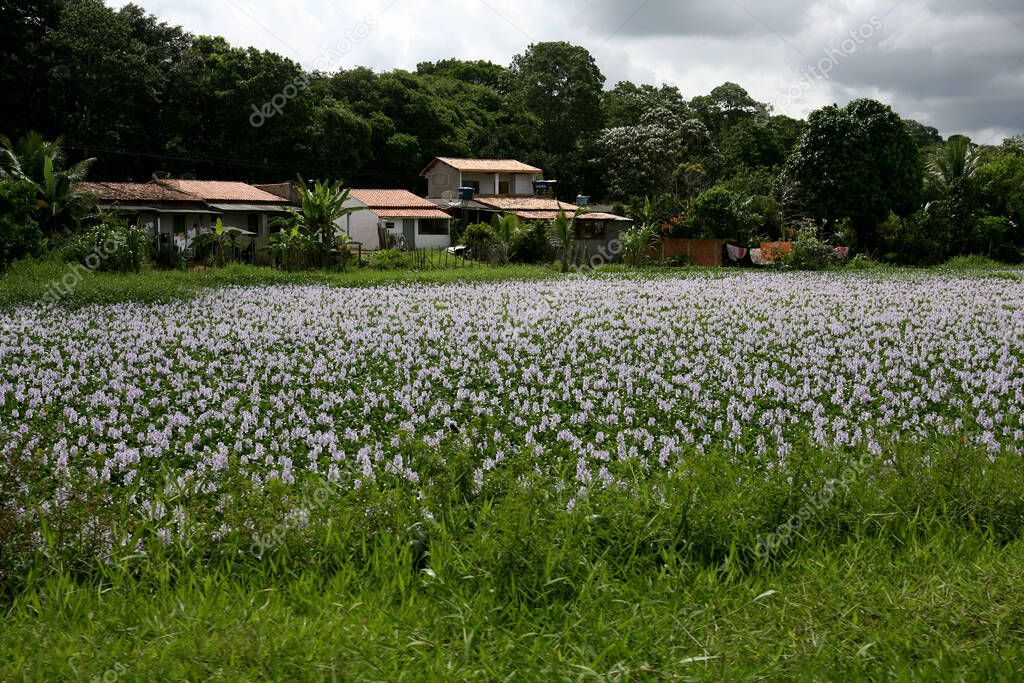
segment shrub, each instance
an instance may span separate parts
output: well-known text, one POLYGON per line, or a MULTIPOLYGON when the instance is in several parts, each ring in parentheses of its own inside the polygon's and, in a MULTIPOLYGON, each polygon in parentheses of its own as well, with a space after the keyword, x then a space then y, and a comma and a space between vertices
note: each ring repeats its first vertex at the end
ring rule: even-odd
POLYGON ((155 241, 153 242, 153 251, 151 255, 151 260, 154 265, 160 268, 168 270, 180 270, 185 268, 185 261, 177 246, 170 244, 161 244, 155 241))
POLYGON ((395 270, 412 269, 415 265, 414 260, 411 254, 407 252, 401 252, 393 249, 379 251, 371 254, 368 260, 368 268, 375 270, 395 270))
POLYGON ((807 226, 802 229, 793 243, 792 251, 788 260, 791 267, 800 270, 821 270, 827 267, 834 259, 834 248, 820 240, 815 227, 807 226))
POLYGON ((967 256, 958 256, 950 259, 943 264, 943 268, 954 270, 997 270, 1006 268, 1006 265, 983 256, 979 255, 969 255, 967 256))
POLYGON ((126 273, 139 271, 150 251, 151 238, 148 232, 139 226, 131 226, 121 219, 108 216, 99 224, 71 240, 65 248, 64 257, 66 261, 80 263, 91 271, 126 273))
POLYGON ((531 264, 537 264, 549 262, 552 256, 549 236, 544 222, 537 221, 526 225, 514 236, 511 246, 511 260, 516 263, 531 264))
POLYGON ((4 270, 12 261, 27 257, 38 257, 44 252, 46 245, 45 239, 35 218, 36 208, 34 201, 36 190, 31 183, 12 180, 0 181, 0 271, 4 270))
POLYGON ((462 243, 466 245, 474 258, 485 257, 490 253, 490 248, 498 241, 496 233, 494 229, 491 225, 481 223, 468 226, 463 234, 462 243))
POLYGON ((626 264, 633 267, 641 265, 649 247, 656 243, 657 237, 652 226, 634 226, 622 234, 620 238, 623 249, 623 259, 626 264))
POLYGON ((881 263, 863 254, 858 254, 845 262, 844 267, 851 270, 870 270, 882 267, 881 263))

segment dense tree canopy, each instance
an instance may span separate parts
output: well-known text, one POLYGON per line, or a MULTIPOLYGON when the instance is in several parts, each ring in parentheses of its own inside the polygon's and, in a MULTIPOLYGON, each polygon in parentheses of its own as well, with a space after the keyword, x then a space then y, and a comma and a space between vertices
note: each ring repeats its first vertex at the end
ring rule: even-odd
POLYGON ((830 106, 812 113, 805 131, 789 161, 788 172, 800 185, 803 196, 812 214, 832 226, 841 219, 851 220, 860 247, 869 250, 875 247, 875 229, 889 214, 908 215, 919 207, 923 170, 917 145, 903 121, 887 106, 872 100, 855 100, 845 107, 830 106))

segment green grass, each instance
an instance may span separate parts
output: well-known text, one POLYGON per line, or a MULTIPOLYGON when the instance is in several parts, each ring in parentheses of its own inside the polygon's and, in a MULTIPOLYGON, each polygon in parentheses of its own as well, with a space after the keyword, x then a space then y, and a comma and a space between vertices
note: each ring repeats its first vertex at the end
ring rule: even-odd
POLYGON ((558 270, 548 266, 511 266, 496 268, 480 265, 448 269, 400 270, 349 269, 345 272, 313 271, 291 273, 266 267, 250 266, 234 264, 223 268, 192 271, 163 271, 147 268, 140 273, 123 275, 74 270, 62 261, 24 261, 14 264, 0 279, 0 306, 15 306, 44 300, 52 286, 71 274, 77 274, 67 294, 59 297, 61 303, 72 306, 126 302, 153 303, 188 297, 211 288, 243 285, 321 284, 342 287, 361 287, 396 284, 464 282, 477 282, 548 277, 556 274, 558 270))
MULTIPOLYGON (((1024 467, 1018 457, 993 462, 955 440, 895 448, 893 456, 862 471, 768 559, 754 553, 758 538, 810 505, 827 480, 839 476, 850 454, 809 450, 797 454, 809 474, 798 483, 758 472, 724 453, 710 453, 685 474, 640 478, 627 490, 596 492, 569 512, 565 497, 539 480, 524 488, 514 470, 479 497, 465 495, 470 462, 448 452, 425 504, 387 481, 317 497, 310 479, 259 500, 239 498, 239 513, 260 517, 265 529, 302 501, 321 500, 308 527, 288 530, 257 559, 249 539, 228 539, 220 546, 158 546, 146 556, 123 553, 112 563, 95 562, 87 549, 61 547, 56 515, 47 552, 29 555, 9 584, 0 624, 0 680, 79 680, 116 675, 119 680, 642 680, 691 677, 695 680, 1019 680, 1024 672, 1024 467), (422 504, 447 511, 428 524, 419 513, 422 504)), ((116 528, 119 511, 111 509, 109 523, 116 528)))
POLYGON ((575 598, 538 605, 512 605, 458 575, 442 581, 378 568, 369 579, 352 570, 327 574, 306 568, 275 580, 258 575, 189 571, 173 580, 118 578, 87 586, 61 575, 49 576, 20 597, 5 615, 0 644, 4 680, 84 680, 113 671, 127 680, 607 680, 649 680, 653 678, 855 680, 1019 680, 1024 667, 1021 639, 1024 628, 1024 542, 1001 546, 982 536, 938 526, 924 537, 858 539, 827 550, 808 547, 777 569, 738 578, 704 567, 683 567, 620 579, 598 562, 575 598))

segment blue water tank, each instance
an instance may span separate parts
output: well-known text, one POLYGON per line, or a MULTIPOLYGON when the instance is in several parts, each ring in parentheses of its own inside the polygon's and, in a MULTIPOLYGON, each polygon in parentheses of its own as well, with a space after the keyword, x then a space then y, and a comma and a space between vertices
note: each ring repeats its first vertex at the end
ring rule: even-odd
POLYGON ((475 196, 475 189, 471 187, 459 187, 459 196, 461 200, 473 200, 475 196))
POLYGON ((580 195, 576 199, 576 204, 579 206, 589 206, 590 202, 590 196, 580 195))

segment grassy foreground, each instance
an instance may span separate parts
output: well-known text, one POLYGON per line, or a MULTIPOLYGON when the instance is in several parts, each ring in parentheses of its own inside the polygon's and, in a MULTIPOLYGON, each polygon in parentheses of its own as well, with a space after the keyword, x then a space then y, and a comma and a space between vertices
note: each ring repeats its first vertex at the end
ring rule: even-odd
POLYGON ((144 581, 120 575, 90 584, 55 575, 40 581, 4 611, 1 641, 4 680, 110 680, 111 671, 121 680, 554 680, 642 680, 667 677, 724 680, 743 678, 954 680, 1019 680, 1024 666, 1022 602, 1024 598, 1024 542, 1003 546, 984 536, 938 526, 919 538, 860 538, 829 549, 804 549, 778 569, 738 577, 698 566, 614 581, 597 565, 576 598, 535 606, 507 604, 472 580, 453 575, 445 582, 381 567, 373 578, 303 569, 275 581, 259 574, 189 571, 172 579, 144 581))
POLYGON ((463 496, 467 477, 453 453, 430 505, 448 511, 424 525, 416 501, 386 485, 318 493, 311 478, 280 497, 266 496, 255 504, 268 521, 313 498, 322 512, 304 529, 283 529, 264 547, 243 539, 215 547, 174 545, 104 563, 86 559, 52 541, 53 552, 37 554, 8 585, 0 626, 0 678, 7 680, 497 680, 795 679, 800 680, 1018 680, 1024 672, 1024 468, 1018 458, 987 466, 985 457, 950 441, 904 449, 846 481, 841 474, 849 455, 809 450, 798 456, 812 475, 800 483, 740 476, 744 466, 722 454, 711 454, 684 477, 662 477, 638 482, 628 491, 598 492, 571 510, 551 487, 523 487, 511 478, 482 497, 463 496), (757 552, 757 539, 807 509, 806 521, 769 555, 757 552), (838 476, 843 483, 834 499, 823 504, 819 491, 838 476))

